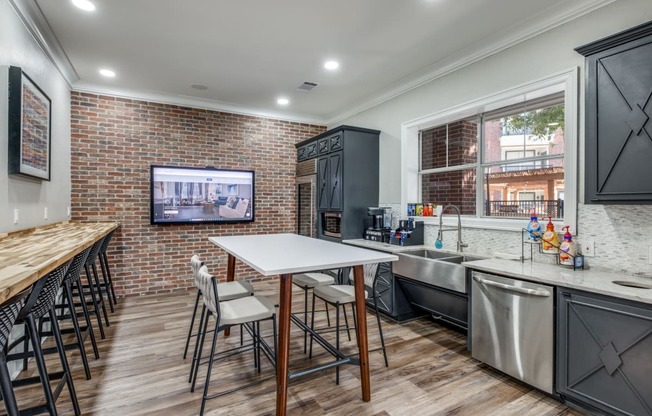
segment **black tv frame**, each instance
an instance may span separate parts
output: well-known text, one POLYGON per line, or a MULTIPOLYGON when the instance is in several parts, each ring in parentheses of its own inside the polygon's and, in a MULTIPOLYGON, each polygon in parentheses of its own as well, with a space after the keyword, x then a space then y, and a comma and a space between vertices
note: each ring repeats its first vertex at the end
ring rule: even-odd
POLYGON ((222 224, 245 223, 251 223, 255 222, 255 171, 246 169, 227 169, 217 168, 210 166, 201 167, 181 166, 157 165, 150 165, 150 225, 186 225, 209 224, 222 224), (221 172, 233 172, 250 173, 252 177, 251 189, 250 210, 251 215, 247 218, 233 218, 217 220, 173 220, 155 221, 154 192, 154 171, 156 168, 169 169, 221 172))

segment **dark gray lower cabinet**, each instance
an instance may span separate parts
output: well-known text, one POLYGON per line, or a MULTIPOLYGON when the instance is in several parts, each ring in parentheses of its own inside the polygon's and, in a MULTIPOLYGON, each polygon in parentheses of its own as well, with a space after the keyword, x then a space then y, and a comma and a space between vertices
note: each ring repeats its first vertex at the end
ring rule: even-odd
POLYGON ((557 391, 570 401, 589 406, 609 414, 626 415, 652 415, 652 306, 564 288, 559 288, 557 314, 557 391))
MULTIPOLYGON (((425 315, 413 307, 408 300, 393 274, 391 263, 380 263, 378 279, 376 287, 378 307, 378 311, 399 322, 425 315)), ((373 300, 371 296, 367 300, 367 305, 373 307, 373 300)))

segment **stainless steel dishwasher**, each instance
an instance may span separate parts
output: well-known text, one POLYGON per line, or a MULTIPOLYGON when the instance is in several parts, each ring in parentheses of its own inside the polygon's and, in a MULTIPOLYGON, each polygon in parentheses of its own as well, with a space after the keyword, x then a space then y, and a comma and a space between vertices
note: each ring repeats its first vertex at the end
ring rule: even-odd
POLYGON ((554 342, 554 288, 550 286, 522 281, 474 271, 472 275, 471 302, 471 317, 472 357, 543 391, 553 394, 554 342))

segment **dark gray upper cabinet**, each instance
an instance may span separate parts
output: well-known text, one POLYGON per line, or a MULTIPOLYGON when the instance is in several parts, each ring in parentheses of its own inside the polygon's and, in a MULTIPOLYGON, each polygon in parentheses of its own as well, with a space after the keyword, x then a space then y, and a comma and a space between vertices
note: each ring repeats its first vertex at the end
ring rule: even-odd
POLYGON ((585 114, 586 118, 585 129, 585 164, 586 170, 585 203, 621 202, 640 203, 652 203, 652 162, 652 53, 652 22, 580 47, 575 50, 585 56, 586 93, 585 114))
MULTIPOLYGON (((317 158, 317 207, 320 212, 334 211, 341 213, 341 239, 363 238, 364 222, 367 217, 367 207, 378 205, 379 183, 379 131, 350 126, 340 126, 296 144, 299 156, 302 148, 306 148, 304 159, 317 158)), ((321 231, 317 234, 323 238, 321 231)), ((318 222, 322 221, 320 214, 318 222)))
POLYGON ((559 288, 557 307, 557 391, 570 401, 595 408, 608 414, 623 415, 652 415, 652 306, 565 288, 559 288))

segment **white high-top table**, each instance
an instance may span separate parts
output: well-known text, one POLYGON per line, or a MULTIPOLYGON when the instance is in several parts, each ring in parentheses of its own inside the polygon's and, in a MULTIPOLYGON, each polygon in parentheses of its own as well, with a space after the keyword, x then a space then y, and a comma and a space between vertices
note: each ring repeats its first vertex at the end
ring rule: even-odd
POLYGON ((359 362, 361 377, 362 399, 367 402, 371 400, 371 395, 368 360, 367 326, 364 289, 363 264, 398 261, 398 257, 394 255, 292 234, 265 234, 240 236, 210 237, 209 240, 228 253, 227 280, 234 280, 236 258, 265 276, 280 275, 279 335, 277 358, 277 384, 276 415, 285 415, 287 404, 287 388, 289 377, 288 367, 292 285, 292 274, 299 273, 348 267, 353 267, 358 329, 359 362))

